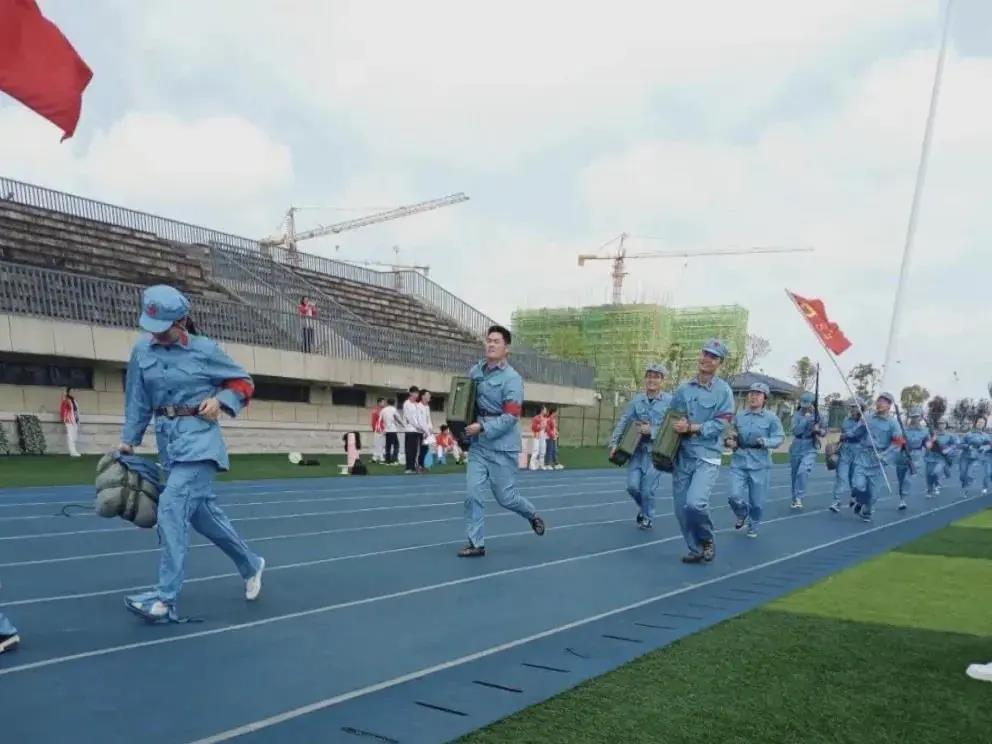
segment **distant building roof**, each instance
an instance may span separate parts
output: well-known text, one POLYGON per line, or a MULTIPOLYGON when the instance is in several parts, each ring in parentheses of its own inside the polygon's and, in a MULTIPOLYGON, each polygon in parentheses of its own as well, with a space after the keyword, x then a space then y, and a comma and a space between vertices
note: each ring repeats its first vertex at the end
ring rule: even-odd
POLYGON ((768 385, 771 393, 793 397, 798 397, 803 391, 798 387, 786 381, 763 374, 751 372, 737 374, 727 381, 735 393, 746 392, 751 385, 758 382, 768 385))

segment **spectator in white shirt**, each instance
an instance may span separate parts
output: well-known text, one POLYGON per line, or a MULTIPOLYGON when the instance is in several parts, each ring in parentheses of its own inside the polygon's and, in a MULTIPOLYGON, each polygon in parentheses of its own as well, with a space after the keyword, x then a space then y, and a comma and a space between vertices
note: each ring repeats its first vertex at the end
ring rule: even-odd
POLYGON ((412 385, 408 392, 408 398, 403 404, 402 416, 403 420, 405 458, 406 462, 405 474, 417 473, 420 449, 423 438, 419 399, 419 389, 412 385))
POLYGON ((386 401, 386 406, 380 411, 380 418, 385 434, 385 463, 392 465, 397 464, 398 460, 399 447, 400 415, 395 403, 395 399, 391 398, 386 401))

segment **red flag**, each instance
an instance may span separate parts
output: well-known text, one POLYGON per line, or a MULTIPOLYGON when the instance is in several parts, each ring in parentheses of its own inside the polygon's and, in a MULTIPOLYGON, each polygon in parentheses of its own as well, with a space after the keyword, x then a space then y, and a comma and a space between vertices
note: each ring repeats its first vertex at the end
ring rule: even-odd
POLYGON ((82 94, 92 77, 92 72, 56 26, 44 18, 35 0, 0 0, 0 90, 18 100, 63 130, 63 141, 74 134, 80 114, 82 94))
POLYGON ((789 295, 814 331, 829 350, 838 356, 851 346, 851 342, 847 339, 836 323, 831 322, 827 316, 823 302, 817 299, 807 299, 786 290, 789 295))

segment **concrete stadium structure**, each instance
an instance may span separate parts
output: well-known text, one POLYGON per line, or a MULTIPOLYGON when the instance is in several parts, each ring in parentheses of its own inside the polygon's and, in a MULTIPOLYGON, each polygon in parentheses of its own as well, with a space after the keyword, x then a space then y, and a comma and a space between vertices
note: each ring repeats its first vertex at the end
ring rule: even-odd
MULTIPOLYGON (((66 452, 66 442, 58 414, 62 388, 72 386, 81 413, 80 450, 91 453, 102 452, 117 443, 123 412, 124 369, 139 331, 135 327, 142 287, 155 283, 173 283, 191 296, 198 329, 218 342, 257 379, 257 397, 241 418, 224 423, 232 452, 341 452, 343 432, 369 430, 369 412, 377 397, 395 396, 415 384, 435 392, 435 422, 443 422, 442 405, 453 375, 463 374, 482 355, 481 337, 493 321, 416 271, 381 272, 257 243, 251 240, 0 177, 0 424, 14 443, 13 420, 20 413, 36 414, 43 424, 50 453, 66 452), (305 325, 295 308, 302 294, 316 300, 320 315, 305 325), (311 329, 309 343, 304 347, 304 326, 311 329)), ((594 371, 590 366, 555 359, 526 348, 517 348, 512 361, 524 376, 526 400, 568 407, 594 404, 594 371)))

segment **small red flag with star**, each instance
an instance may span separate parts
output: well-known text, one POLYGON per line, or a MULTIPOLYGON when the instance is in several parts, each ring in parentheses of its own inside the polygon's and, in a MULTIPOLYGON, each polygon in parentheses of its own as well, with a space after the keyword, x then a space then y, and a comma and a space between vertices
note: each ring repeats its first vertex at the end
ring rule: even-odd
POLYGON ((16 99, 63 130, 63 141, 74 134, 80 115, 83 92, 91 80, 93 73, 59 29, 43 16, 35 0, 0 0, 0 90, 16 99))
POLYGON ((812 329, 830 351, 836 355, 840 355, 850 347, 851 343, 846 337, 837 324, 830 321, 826 313, 824 303, 818 299, 808 299, 787 290, 787 292, 812 329))

